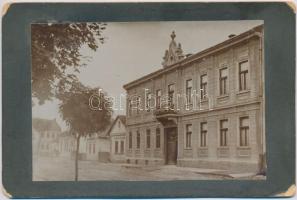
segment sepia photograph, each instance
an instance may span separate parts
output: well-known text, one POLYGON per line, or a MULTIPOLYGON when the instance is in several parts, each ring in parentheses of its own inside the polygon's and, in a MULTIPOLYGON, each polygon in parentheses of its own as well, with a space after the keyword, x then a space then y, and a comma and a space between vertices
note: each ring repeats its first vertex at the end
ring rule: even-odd
POLYGON ((266 159, 264 69, 264 20, 238 20, 236 21, 162 21, 140 22, 38 23, 31 24, 31 78, 32 100, 32 181, 164 181, 187 180, 266 180, 267 164, 266 159))

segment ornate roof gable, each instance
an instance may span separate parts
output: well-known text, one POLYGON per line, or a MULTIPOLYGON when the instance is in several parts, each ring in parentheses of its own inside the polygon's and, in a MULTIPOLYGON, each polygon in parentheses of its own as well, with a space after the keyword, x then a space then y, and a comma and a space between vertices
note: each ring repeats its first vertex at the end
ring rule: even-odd
POLYGON ((181 45, 180 43, 177 44, 175 40, 175 36, 176 37, 174 30, 171 35, 171 39, 172 39, 169 45, 169 49, 165 51, 165 55, 164 55, 162 64, 164 68, 179 61, 180 59, 181 61, 184 57, 181 45))

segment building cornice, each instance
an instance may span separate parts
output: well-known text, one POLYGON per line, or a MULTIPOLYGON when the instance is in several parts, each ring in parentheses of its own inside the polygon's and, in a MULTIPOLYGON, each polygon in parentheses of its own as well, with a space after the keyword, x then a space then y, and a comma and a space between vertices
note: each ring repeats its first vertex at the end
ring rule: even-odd
POLYGON ((259 25, 259 26, 253 28, 243 33, 233 37, 218 44, 199 52, 184 59, 162 69, 153 72, 129 83, 124 85, 123 88, 127 90, 132 88, 142 83, 146 82, 164 74, 170 71, 172 71, 191 63, 194 62, 201 60, 206 57, 227 49, 237 45, 238 44, 247 41, 252 38, 255 37, 262 37, 263 25, 259 25))
MULTIPOLYGON (((181 114, 178 114, 177 118, 178 117, 186 117, 194 115, 201 115, 206 113, 210 113, 217 112, 223 110, 231 109, 236 108, 252 105, 260 105, 262 101, 260 100, 256 100, 245 103, 243 103, 227 106, 218 107, 211 109, 207 109, 199 110, 191 112, 185 112, 181 114)), ((126 127, 141 125, 146 124, 146 125, 150 124, 154 124, 159 121, 155 120, 150 121, 146 121, 138 123, 127 123, 126 127)))

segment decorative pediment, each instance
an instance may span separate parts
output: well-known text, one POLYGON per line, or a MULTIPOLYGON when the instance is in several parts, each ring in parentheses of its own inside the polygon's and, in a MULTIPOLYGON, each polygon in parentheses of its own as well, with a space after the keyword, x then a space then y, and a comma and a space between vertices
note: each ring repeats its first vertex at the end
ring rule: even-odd
POLYGON ((171 35, 171 39, 172 39, 169 45, 169 49, 165 51, 165 55, 164 55, 162 64, 164 68, 165 67, 175 63, 184 58, 183 51, 180 43, 177 44, 175 40, 175 36, 176 37, 174 30, 171 35))

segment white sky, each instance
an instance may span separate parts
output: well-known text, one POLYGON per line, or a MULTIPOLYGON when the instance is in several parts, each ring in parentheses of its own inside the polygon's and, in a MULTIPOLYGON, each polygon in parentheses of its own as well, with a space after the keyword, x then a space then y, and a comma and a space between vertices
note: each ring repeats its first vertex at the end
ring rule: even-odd
MULTIPOLYGON (((181 44, 184 54, 191 53, 196 53, 223 41, 227 39, 229 34, 239 34, 254 27, 263 23, 263 21, 257 20, 252 21, 203 21, 181 22, 138 22, 108 23, 107 28, 104 32, 104 36, 107 38, 104 44, 100 46, 96 53, 84 47, 81 51, 83 55, 91 56, 92 58, 82 70, 79 76, 81 82, 87 85, 96 87, 99 86, 108 93, 109 96, 114 96, 119 97, 120 94, 125 94, 125 90, 121 87, 125 84, 161 68, 162 58, 171 41, 170 34, 174 30, 176 34, 175 40, 181 44)), ((57 101, 47 102, 41 106, 35 105, 33 108, 33 117, 38 117, 50 119, 56 118, 64 130, 66 128, 59 116, 57 101)), ((125 111, 115 111, 115 115, 120 114, 125 114, 125 111)), ((123 106, 125 106, 125 102, 122 102, 123 106)))

